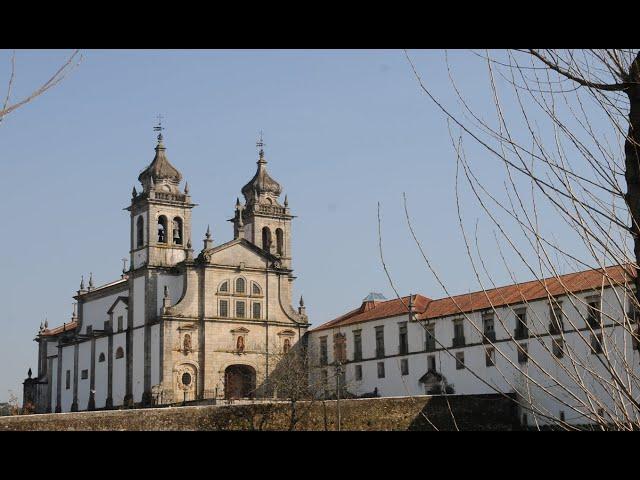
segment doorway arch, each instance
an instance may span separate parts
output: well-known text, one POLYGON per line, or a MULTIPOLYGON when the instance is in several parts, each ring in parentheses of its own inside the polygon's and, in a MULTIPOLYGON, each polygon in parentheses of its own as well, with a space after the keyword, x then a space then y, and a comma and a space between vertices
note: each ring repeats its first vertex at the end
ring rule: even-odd
POLYGON ((251 398, 254 397, 256 385, 256 372, 254 368, 248 365, 237 364, 228 366, 225 370, 225 399, 251 398))

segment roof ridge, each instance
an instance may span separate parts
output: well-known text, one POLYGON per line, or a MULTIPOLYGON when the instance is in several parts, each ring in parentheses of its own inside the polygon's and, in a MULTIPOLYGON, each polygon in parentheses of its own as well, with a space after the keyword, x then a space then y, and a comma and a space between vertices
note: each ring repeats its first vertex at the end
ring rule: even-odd
POLYGON ((437 301, 463 297, 466 296, 475 294, 492 292, 507 288, 521 286, 534 283, 543 284, 547 281, 560 279, 590 272, 597 272, 601 271, 605 274, 605 271, 610 269, 625 268, 623 265, 613 265, 602 268, 595 268, 554 276, 545 277, 541 279, 534 279, 521 282, 513 283, 490 288, 477 290, 470 292, 459 294, 451 295, 431 300, 433 301, 437 301))
MULTIPOLYGON (((526 302, 540 299, 561 287, 562 292, 553 294, 553 296, 595 288, 594 283, 601 283, 603 278, 610 278, 612 284, 618 285, 621 280, 618 276, 634 275, 631 270, 636 270, 632 264, 618 264, 541 278, 459 294, 433 299, 418 293, 376 302, 373 308, 363 311, 361 306, 343 315, 322 324, 312 330, 322 330, 341 325, 346 325, 376 320, 400 315, 406 312, 406 304, 404 309, 384 308, 396 302, 414 296, 416 300, 420 297, 420 302, 425 302, 424 307, 416 311, 419 319, 434 318, 502 306, 526 302), (456 304, 458 299, 466 301, 467 305, 456 305, 455 310, 448 304, 452 302, 456 304), (435 314, 428 312, 436 307, 435 314), (583 280, 571 282, 573 278, 583 280), (594 279, 593 274, 600 274, 594 279), (535 286, 540 286, 536 291, 535 286)), ((414 306, 418 303, 414 300, 414 306)))

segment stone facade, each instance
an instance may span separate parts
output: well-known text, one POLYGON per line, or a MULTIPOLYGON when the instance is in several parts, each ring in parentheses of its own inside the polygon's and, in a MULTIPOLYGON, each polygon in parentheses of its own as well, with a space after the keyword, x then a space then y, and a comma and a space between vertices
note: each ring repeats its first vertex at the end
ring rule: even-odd
POLYGON ((208 228, 202 250, 196 256, 192 247, 191 210, 197 205, 192 202, 187 183, 181 191, 182 175, 168 160, 160 134, 153 161, 139 176, 142 192, 133 189, 130 206, 130 268, 122 273, 122 279, 94 288, 92 275, 87 288, 83 280, 76 296, 77 306, 70 322, 56 328, 42 325, 35 340, 39 343, 38 376, 25 383, 25 394, 35 401, 37 412, 88 410, 225 397, 259 397, 269 394, 269 374, 274 370, 279 356, 293 346, 304 336, 309 324, 303 304, 296 310, 291 305, 294 276, 291 267, 291 216, 287 197, 280 205, 281 186, 267 174, 264 153, 261 147, 256 174, 242 189, 245 203, 237 199, 233 219, 233 240, 216 245, 208 228))

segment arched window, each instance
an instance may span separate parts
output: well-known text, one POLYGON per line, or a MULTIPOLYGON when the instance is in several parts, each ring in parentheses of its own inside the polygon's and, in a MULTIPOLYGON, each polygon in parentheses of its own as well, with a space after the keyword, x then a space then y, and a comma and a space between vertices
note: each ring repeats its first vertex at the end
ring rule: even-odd
POLYGON ((254 282, 252 284, 252 294, 255 295, 260 295, 261 293, 261 289, 258 283, 254 282))
POLYGON ((269 228, 269 227, 264 226, 262 230, 262 245, 263 249, 269 252, 270 252, 272 240, 271 236, 271 232, 269 228))
POLYGON ((276 230, 276 234, 277 254, 279 255, 283 255, 283 231, 281 228, 277 228, 276 230))
POLYGON ((283 342, 283 353, 285 353, 285 354, 290 350, 291 346, 291 342, 289 338, 285 338, 283 342))
POLYGON ((115 358, 118 359, 123 358, 124 356, 124 351, 122 347, 118 347, 115 354, 115 358))
POLYGON ((237 337, 236 346, 236 350, 239 352, 243 352, 245 347, 244 336, 239 336, 237 337))
POLYGON ((183 241, 183 223, 181 217, 175 217, 173 220, 173 243, 177 245, 182 245, 183 241))
POLYGON ((160 216, 158 219, 158 243, 167 243, 167 220, 165 216, 160 216))
POLYGON ((142 216, 143 215, 140 215, 137 220, 137 231, 136 235, 137 241, 137 247, 142 247, 144 243, 144 220, 142 216))
POLYGON ((105 355, 102 351, 102 353, 100 353, 99 357, 98 362, 101 363, 105 361, 105 355))
POLYGON ((229 283, 228 281, 224 281, 220 286, 219 288, 219 292, 228 292, 229 290, 229 283))
POLYGON ((185 334, 184 337, 183 344, 183 348, 185 352, 186 353, 190 352, 192 348, 191 342, 191 338, 190 334, 185 334))
POLYGON ((244 279, 240 277, 241 278, 237 278, 235 284, 235 292, 238 293, 245 293, 245 281, 244 279))

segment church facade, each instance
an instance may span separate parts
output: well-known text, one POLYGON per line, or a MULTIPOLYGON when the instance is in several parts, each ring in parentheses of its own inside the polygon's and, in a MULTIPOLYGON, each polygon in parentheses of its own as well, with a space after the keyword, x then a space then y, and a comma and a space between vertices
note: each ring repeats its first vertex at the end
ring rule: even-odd
POLYGON ((280 357, 300 341, 310 324, 301 298, 299 308, 292 308, 293 277, 291 250, 291 214, 286 197, 280 204, 281 187, 268 173, 261 141, 256 174, 242 189, 244 203, 237 199, 232 219, 234 240, 216 245, 208 228, 202 250, 194 253, 191 238, 191 211, 194 207, 187 183, 181 188, 182 174, 169 162, 160 133, 153 161, 139 176, 140 192, 134 187, 130 205, 130 266, 119 279, 102 286, 94 286, 91 277, 86 287, 83 280, 74 298, 77 303, 70 321, 52 329, 43 323, 35 339, 39 347, 37 375, 25 381, 24 403, 34 404, 36 412, 66 412, 139 405, 164 404, 212 398, 249 398, 267 394, 269 377, 280 357))

